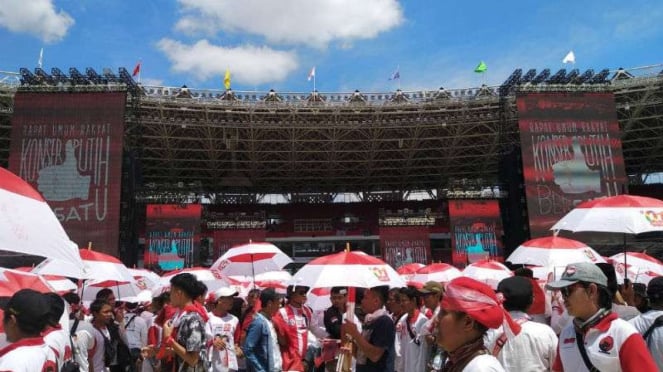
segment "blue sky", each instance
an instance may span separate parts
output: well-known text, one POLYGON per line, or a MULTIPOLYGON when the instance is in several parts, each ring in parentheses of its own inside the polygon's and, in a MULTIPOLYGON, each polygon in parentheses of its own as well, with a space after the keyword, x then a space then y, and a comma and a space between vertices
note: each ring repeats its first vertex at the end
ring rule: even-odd
POLYGON ((198 88, 222 88, 223 73, 229 67, 234 90, 310 91, 313 84, 306 79, 310 68, 316 65, 316 88, 321 92, 393 91, 400 83, 387 80, 398 66, 402 90, 475 87, 482 83, 501 84, 515 68, 560 69, 562 59, 570 49, 574 51, 578 69, 627 68, 663 63, 663 1, 565 1, 316 0, 3 0, 0 9, 0 71, 17 71, 21 67, 36 68, 40 49, 44 47, 43 68, 59 67, 66 72, 69 67, 102 69, 124 67, 131 71, 138 61, 142 60, 141 79, 145 85, 188 86, 198 88), (489 69, 485 77, 474 73, 473 69, 483 59, 489 69))

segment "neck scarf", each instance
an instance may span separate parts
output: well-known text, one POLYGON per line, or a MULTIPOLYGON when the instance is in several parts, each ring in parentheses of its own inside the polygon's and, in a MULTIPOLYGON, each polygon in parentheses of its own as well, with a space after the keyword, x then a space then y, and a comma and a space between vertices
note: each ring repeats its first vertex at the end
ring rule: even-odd
POLYGON ((461 372, 474 357, 483 354, 487 354, 488 350, 485 348, 483 338, 479 336, 479 338, 464 345, 452 352, 448 353, 448 358, 446 363, 442 370, 444 372, 461 372))

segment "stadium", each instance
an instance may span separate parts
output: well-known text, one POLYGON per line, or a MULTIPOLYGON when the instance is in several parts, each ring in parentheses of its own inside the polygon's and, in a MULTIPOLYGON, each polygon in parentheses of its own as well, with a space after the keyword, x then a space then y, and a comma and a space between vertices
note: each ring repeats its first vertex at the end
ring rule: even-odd
MULTIPOLYGON (((441 88, 418 91, 374 92, 262 92, 147 86, 136 83, 126 69, 81 72, 72 67, 67 75, 59 69, 0 73, 0 163, 41 189, 72 239, 81 247, 91 243, 100 250, 121 257, 126 264, 199 265, 211 261, 233 245, 250 240, 273 242, 298 263, 343 249, 349 242, 352 248, 382 257, 395 267, 402 263, 442 261, 462 265, 474 259, 470 248, 477 248, 480 256, 503 260, 515 247, 531 237, 547 235, 551 218, 559 218, 581 200, 626 192, 663 198, 663 187, 652 178, 663 169, 663 64, 638 68, 596 71, 516 69, 501 85, 459 89, 441 88), (68 185, 84 185, 63 189, 57 184, 66 171, 68 185), (558 163, 564 163, 569 181, 561 182, 558 163), (548 170, 531 179, 529 166, 548 170), (585 185, 572 184, 579 174, 585 185)), ((590 236, 603 255, 622 248, 622 238, 590 236)), ((660 256, 653 236, 628 237, 628 244, 660 256)))

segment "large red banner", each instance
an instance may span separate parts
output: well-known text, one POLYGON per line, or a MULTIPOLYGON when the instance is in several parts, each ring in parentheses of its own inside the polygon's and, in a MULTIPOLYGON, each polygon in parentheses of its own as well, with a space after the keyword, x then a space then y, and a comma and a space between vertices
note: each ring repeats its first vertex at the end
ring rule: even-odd
POLYGON ((522 153, 524 178, 529 216, 530 232, 532 238, 550 235, 550 227, 576 205, 581 202, 603 196, 611 196, 623 193, 626 182, 621 142, 621 134, 617 119, 614 97, 611 93, 530 93, 517 97, 517 102, 522 153))
POLYGON ((503 261, 503 246, 501 237, 503 233, 499 205, 496 200, 450 200, 449 205, 449 211, 452 246, 452 264, 461 268, 471 263, 484 259, 503 261))
POLYGON ((177 204, 159 205, 149 204, 146 210, 146 245, 144 261, 145 266, 158 263, 162 270, 174 270, 199 264, 200 229, 202 208, 200 204, 177 204))
POLYGON ((216 259, 225 253, 229 249, 235 246, 248 243, 251 241, 257 242, 261 242, 265 241, 266 235, 266 229, 224 229, 222 230, 215 230, 213 233, 213 240, 214 254, 213 258, 216 259))
POLYGON ((9 169, 25 180, 38 190, 54 211, 70 238, 81 247, 91 243, 94 249, 118 257, 119 218, 124 117, 126 94, 121 92, 111 93, 45 93, 17 92, 15 96, 9 162, 9 169))
POLYGON ((410 227, 406 226, 398 227, 384 227, 380 226, 379 230, 381 250, 384 261, 393 267, 397 268, 405 264, 412 263, 417 263, 428 264, 430 259, 430 243, 429 228, 426 226, 417 227, 417 226, 410 227))

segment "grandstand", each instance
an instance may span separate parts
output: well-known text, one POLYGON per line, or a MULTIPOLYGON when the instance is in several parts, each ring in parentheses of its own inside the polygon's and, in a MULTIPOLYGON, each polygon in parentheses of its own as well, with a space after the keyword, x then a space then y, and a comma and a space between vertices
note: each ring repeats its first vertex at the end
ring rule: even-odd
MULTIPOLYGON (((376 203, 364 213, 363 222, 347 229, 337 226, 347 212, 322 213, 321 221, 307 221, 321 227, 299 231, 315 238, 342 235, 341 230, 374 242, 384 207, 379 203, 397 203, 387 209, 397 211, 417 195, 444 202, 457 199, 504 198, 522 187, 522 179, 504 176, 504 168, 522 167, 509 155, 520 151, 516 95, 529 92, 612 92, 615 96, 626 170, 631 186, 645 183, 647 175, 663 171, 663 64, 638 68, 594 71, 517 69, 499 86, 484 86, 472 88, 385 92, 265 92, 208 90, 185 87, 142 86, 133 81, 126 69, 121 68, 117 75, 107 68, 100 74, 90 67, 83 73, 72 67, 67 75, 55 67, 52 71, 21 69, 20 73, 0 72, 0 165, 7 167, 14 95, 16 91, 51 92, 80 92, 127 91, 127 101, 124 135, 125 173, 132 187, 124 185, 123 204, 134 210, 133 217, 124 221, 126 227, 141 220, 144 203, 211 203, 205 218, 224 211, 257 213, 257 221, 246 223, 253 228, 262 220, 269 240, 284 241, 297 236, 294 217, 287 217, 287 224, 269 232, 270 215, 288 216, 291 210, 255 206, 271 201, 270 195, 279 195, 297 211, 337 201, 348 195, 359 203, 376 203)), ((431 224, 434 237, 448 239, 448 222, 442 211, 431 224)), ((129 239, 136 240, 141 231, 136 231, 129 239)), ((425 212, 411 215, 421 219, 425 212)))

